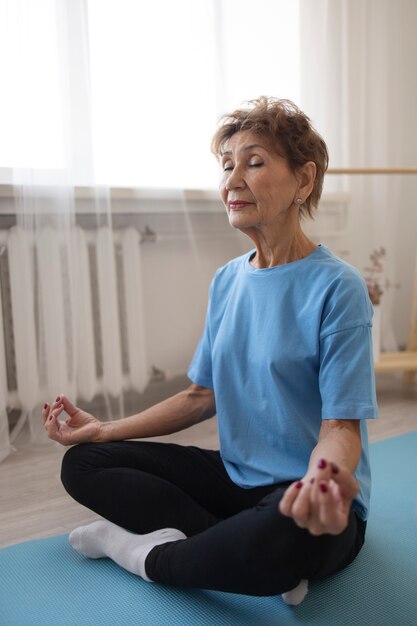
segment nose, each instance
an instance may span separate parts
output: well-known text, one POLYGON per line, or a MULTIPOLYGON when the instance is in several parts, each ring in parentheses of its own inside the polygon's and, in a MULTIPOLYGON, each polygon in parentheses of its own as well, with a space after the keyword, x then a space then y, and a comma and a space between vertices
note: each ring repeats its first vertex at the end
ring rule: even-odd
POLYGON ((239 169, 235 167, 230 172, 226 180, 226 189, 230 191, 230 190, 242 188, 245 186, 245 182, 239 171, 239 169))

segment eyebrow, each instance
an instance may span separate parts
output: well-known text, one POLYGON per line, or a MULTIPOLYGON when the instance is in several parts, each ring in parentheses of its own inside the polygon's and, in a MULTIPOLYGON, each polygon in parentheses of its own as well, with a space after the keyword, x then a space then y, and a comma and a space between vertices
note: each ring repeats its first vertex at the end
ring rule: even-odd
MULTIPOLYGON (((242 149, 243 152, 245 152, 249 151, 254 148, 261 148, 264 150, 266 150, 266 148, 260 144, 251 144, 247 146, 246 146, 243 148, 242 149)), ((232 152, 230 151, 225 151, 221 153, 221 156, 227 156, 232 154, 232 152)))

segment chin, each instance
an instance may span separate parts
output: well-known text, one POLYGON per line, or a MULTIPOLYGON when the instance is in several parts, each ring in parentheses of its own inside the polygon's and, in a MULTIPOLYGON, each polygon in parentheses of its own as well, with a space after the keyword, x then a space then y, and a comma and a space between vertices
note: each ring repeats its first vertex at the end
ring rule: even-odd
POLYGON ((256 228, 260 223, 254 223, 253 220, 246 219, 242 216, 229 216, 229 223, 233 228, 238 229, 244 232, 250 229, 256 228))
POLYGON ((244 225, 238 220, 229 220, 229 223, 232 228, 240 230, 245 230, 243 229, 248 228, 244 225))

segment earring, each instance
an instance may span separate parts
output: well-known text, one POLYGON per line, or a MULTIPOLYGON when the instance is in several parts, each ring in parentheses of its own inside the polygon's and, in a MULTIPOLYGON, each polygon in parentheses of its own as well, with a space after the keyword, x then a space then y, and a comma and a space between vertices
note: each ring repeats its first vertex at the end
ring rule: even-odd
POLYGON ((295 201, 297 204, 301 204, 302 202, 302 198, 297 197, 295 200, 295 201))

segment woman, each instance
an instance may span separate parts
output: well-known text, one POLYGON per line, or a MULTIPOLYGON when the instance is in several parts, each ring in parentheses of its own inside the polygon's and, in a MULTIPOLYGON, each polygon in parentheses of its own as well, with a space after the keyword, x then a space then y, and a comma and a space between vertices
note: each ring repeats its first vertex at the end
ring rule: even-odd
POLYGON ((328 161, 326 145, 303 113, 289 101, 261 98, 223 118, 211 144, 223 170, 219 191, 231 224, 250 237, 256 248, 219 269, 212 282, 205 328, 188 372, 192 384, 184 391, 136 415, 104 424, 71 404, 64 395, 44 407, 43 415, 48 436, 65 445, 76 444, 64 456, 62 476, 64 486, 75 499, 107 519, 71 532, 70 541, 74 548, 91 559, 107 556, 148 581, 256 595, 284 594, 284 600, 296 604, 306 595, 307 582, 337 572, 352 562, 363 545, 369 502, 370 477, 365 419, 377 417, 371 345, 371 307, 364 282, 357 271, 336 257, 324 246, 316 246, 303 232, 301 220, 317 206, 328 161), (126 441, 177 432, 218 413, 220 452, 160 443, 126 441), (70 417, 63 423, 57 419, 63 411, 70 417))

